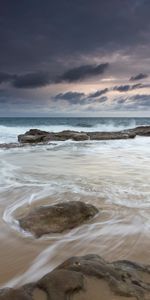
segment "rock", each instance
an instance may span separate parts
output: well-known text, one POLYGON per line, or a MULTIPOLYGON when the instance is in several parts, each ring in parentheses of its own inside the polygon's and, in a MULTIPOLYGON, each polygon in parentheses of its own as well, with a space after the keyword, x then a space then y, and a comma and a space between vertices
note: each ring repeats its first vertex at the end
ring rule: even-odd
POLYGON ((21 143, 37 143, 46 142, 50 140, 54 140, 53 136, 54 135, 46 131, 42 131, 38 129, 31 129, 24 134, 19 135, 18 138, 18 142, 21 143))
POLYGON ((55 135, 55 139, 58 140, 64 140, 62 141, 70 139, 77 141, 86 140, 90 139, 89 138, 89 136, 84 132, 80 132, 74 131, 67 130, 57 133, 53 134, 55 135))
POLYGON ((18 136, 18 141, 21 143, 39 143, 53 141, 64 141, 70 139, 74 140, 75 141, 94 140, 105 140, 120 139, 124 139, 133 138, 136 136, 136 132, 132 131, 109 132, 80 132, 68 130, 63 131, 58 133, 42 131, 37 129, 31 129, 24 134, 18 136))
POLYGON ((33 289, 35 288, 28 288, 28 285, 25 286, 21 288, 16 289, 12 288, 1 289, 0 292, 0 300, 32 300, 33 298, 32 299, 33 289))
POLYGON ((31 129, 24 134, 29 135, 38 136, 36 135, 41 136, 49 135, 49 132, 40 130, 38 129, 31 129))
POLYGON ((68 131, 70 130, 60 132, 58 133, 50 133, 36 129, 32 129, 25 133, 26 134, 20 135, 18 137, 18 141, 21 143, 37 143, 53 141, 64 141, 70 139, 77 141, 84 140, 88 140, 89 138, 89 137, 86 133, 73 131, 68 131))
POLYGON ((119 132, 90 132, 86 133, 90 136, 90 140, 109 140, 122 139, 126 139, 135 138, 136 134, 137 133, 131 132, 125 132, 121 131, 119 132))
POLYGON ((24 147, 24 144, 14 143, 1 143, 0 145, 0 149, 7 149, 16 148, 20 148, 24 147))
POLYGON ((135 127, 137 128, 133 129, 133 131, 136 135, 145 136, 150 136, 150 126, 138 126, 140 127, 135 127))
POLYGON ((45 234, 56 233, 60 233, 66 230, 68 230, 78 226, 82 224, 93 217, 98 213, 98 209, 95 206, 78 201, 71 201, 69 202, 62 202, 54 205, 46 206, 41 206, 34 209, 30 211, 27 215, 19 217, 18 220, 21 227, 26 231, 28 231, 35 235, 38 238, 45 234))
POLYGON ((98 299, 105 300, 111 299, 116 300, 133 300, 150 300, 150 266, 140 264, 124 260, 122 261, 117 261, 110 263, 106 261, 98 255, 89 255, 78 257, 73 257, 67 260, 56 268, 56 269, 46 275, 38 281, 33 284, 29 284, 17 289, 4 289, 0 290, 0 300, 72 300, 100 300, 98 299))

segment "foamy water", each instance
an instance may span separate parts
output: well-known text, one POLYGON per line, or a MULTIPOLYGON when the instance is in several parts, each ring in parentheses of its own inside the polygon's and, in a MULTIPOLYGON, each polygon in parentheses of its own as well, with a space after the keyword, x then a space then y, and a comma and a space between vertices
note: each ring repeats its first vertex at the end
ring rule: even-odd
MULTIPOLYGON (((150 239, 149 235, 150 225, 150 137, 137 137, 136 139, 115 141, 93 141, 77 142, 69 141, 56 143, 51 145, 4 150, 0 150, 0 246, 1 273, 0 280, 1 286, 15 286, 36 280, 51 270, 58 264, 73 255, 83 255, 89 253, 96 253, 109 260, 122 259, 130 259, 150 263, 150 239), (95 204, 99 209, 101 213, 87 224, 63 234, 47 236, 37 240, 30 234, 20 230, 17 220, 19 214, 41 204, 52 204, 66 200, 79 200, 95 204)), ((95 130, 96 126, 102 130, 116 128, 116 123, 110 123, 91 127, 80 127, 85 131, 95 130)), ((78 129, 74 126, 71 127, 64 125, 46 127, 46 125, 38 126, 42 129, 53 131, 71 128, 78 129)), ((8 134, 2 132, 0 138, 7 140, 13 139, 14 127, 3 126, 8 129, 8 134)), ((19 134, 27 130, 28 125, 17 129, 19 134)), ((119 124, 118 129, 130 127, 131 123, 126 126, 119 124)))

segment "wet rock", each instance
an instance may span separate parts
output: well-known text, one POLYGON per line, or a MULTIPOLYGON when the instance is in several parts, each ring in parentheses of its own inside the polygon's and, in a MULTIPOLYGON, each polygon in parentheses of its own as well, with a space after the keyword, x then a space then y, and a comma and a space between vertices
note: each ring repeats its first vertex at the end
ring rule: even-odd
POLYGON ((24 147, 24 144, 14 143, 1 143, 0 145, 0 149, 7 149, 16 148, 20 148, 24 147))
POLYGON ((103 140, 122 139, 126 139, 133 138, 136 136, 136 132, 132 130, 132 131, 128 130, 130 131, 110 132, 80 132, 68 130, 63 131, 58 133, 42 131, 37 129, 31 129, 24 134, 18 136, 18 141, 21 143, 37 143, 53 141, 64 141, 70 139, 74 140, 75 141, 94 140, 103 140))
POLYGON ((40 237, 45 234, 56 233, 60 233, 67 230, 74 228, 82 224, 96 215, 99 212, 95 206, 78 201, 71 201, 69 202, 62 202, 54 205, 46 206, 41 206, 34 209, 30 211, 27 215, 19 217, 18 221, 21 227, 26 231, 30 232, 36 236, 36 237, 40 237))
POLYGON ((138 126, 140 127, 136 127, 136 128, 132 130, 136 135, 143 136, 150 136, 150 126, 138 126))
POLYGON ((43 142, 48 141, 51 139, 53 139, 50 133, 46 131, 44 131, 37 129, 31 129, 24 134, 19 135, 18 138, 18 142, 21 143, 39 143, 43 142))
POLYGON ((136 134, 135 132, 125 132, 122 131, 118 132, 89 132, 87 133, 90 138, 90 140, 109 140, 122 139, 126 139, 135 138, 136 134))
POLYGON ((76 292, 84 288, 84 278, 82 273, 74 271, 65 270, 61 269, 63 270, 56 270, 45 276, 38 282, 38 286, 42 289, 46 291, 48 295, 48 299, 58 300, 63 299, 61 300, 70 299, 71 294, 73 294, 73 292, 76 292))
POLYGON ((27 286, 17 289, 10 288, 2 289, 0 291, 0 300, 32 300, 33 289, 29 290, 27 286))
MULTIPOLYGON (((44 141, 40 143, 1 143, 0 145, 0 149, 4 149, 7 150, 17 148, 22 148, 31 147, 35 147, 39 145, 42 146, 47 145, 47 143, 48 142, 44 141)), ((50 146, 50 144, 53 145, 57 145, 54 143, 49 143, 50 146)))
POLYGON ((58 140, 64 140, 62 141, 70 139, 77 141, 81 141, 90 139, 89 138, 89 137, 86 132, 80 132, 74 131, 67 130, 57 133, 55 133, 55 139, 58 140))
POLYGON ((89 255, 78 257, 73 257, 67 260, 56 268, 56 269, 46 275, 38 281, 33 284, 29 284, 17 289, 4 289, 0 290, 0 300, 66 300, 100 300, 109 300, 107 299, 120 300, 132 299, 135 300, 150 300, 150 266, 140 264, 124 260, 122 261, 117 261, 110 263, 106 261, 97 255, 89 255))
POLYGON ((18 141, 21 143, 36 143, 54 141, 64 141, 70 139, 77 141, 84 140, 88 140, 89 138, 89 137, 86 133, 73 131, 68 130, 57 133, 49 132, 42 131, 37 129, 32 129, 30 130, 24 134, 18 136, 18 141))

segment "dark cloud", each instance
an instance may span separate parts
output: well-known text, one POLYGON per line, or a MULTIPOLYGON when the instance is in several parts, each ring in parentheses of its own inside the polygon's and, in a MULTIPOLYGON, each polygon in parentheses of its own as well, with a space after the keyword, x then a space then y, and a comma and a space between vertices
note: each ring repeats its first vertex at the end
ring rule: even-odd
POLYGON ((71 104, 76 104, 85 105, 91 103, 101 103, 106 102, 108 98, 104 96, 102 97, 91 97, 91 94, 87 94, 76 92, 71 91, 64 93, 60 93, 53 97, 53 101, 57 101, 64 100, 71 104))
POLYGON ((81 103, 82 101, 83 99, 84 101, 85 94, 83 93, 81 93, 69 91, 69 92, 57 94, 54 98, 53 96, 53 100, 59 101, 60 100, 66 100, 66 101, 71 103, 72 104, 81 103))
MULTIPOLYGON (((61 75, 56 78, 58 79, 52 78, 52 75, 48 72, 39 71, 35 72, 18 75, 16 74, 11 75, 11 74, 1 72, 0 75, 0 84, 4 82, 11 82, 14 87, 17 88, 21 88, 25 89, 32 88, 36 88, 43 87, 50 84, 56 84, 66 82, 70 83, 83 80, 97 76, 102 75, 105 71, 109 64, 105 63, 106 64, 92 65, 86 65, 71 69, 70 69, 61 75)), ((104 89, 103 91, 99 91, 100 95, 106 92, 104 89)))
MULTIPOLYGON (((15 98, 31 100, 39 94, 43 106, 42 91, 36 91, 36 88, 45 86, 54 83, 77 83, 83 80, 92 80, 107 71, 108 78, 108 89, 99 90, 94 93, 77 98, 70 95, 70 101, 79 101, 83 103, 98 101, 103 98, 102 96, 113 90, 110 78, 115 78, 116 91, 123 92, 129 91, 133 89, 144 88, 144 86, 132 87, 128 85, 124 86, 123 79, 128 78, 133 74, 132 80, 139 80, 147 78, 149 70, 150 24, 149 12, 150 12, 150 0, 113 0, 109 1, 105 0, 50 0, 44 0, 44 3, 40 0, 21 1, 15 0, 1 0, 0 19, 0 83, 11 93, 10 102, 15 98), (110 64, 108 69, 107 62, 108 60, 110 64), (138 74, 139 70, 143 72, 138 74)), ((44 99, 51 96, 51 89, 49 89, 49 95, 43 94, 44 99)), ((45 110, 48 107, 45 101, 45 110)))
POLYGON ((144 79, 148 77, 148 75, 143 73, 139 73, 138 75, 134 76, 133 75, 130 79, 130 81, 135 81, 144 79))
POLYGON ((94 98, 98 97, 108 92, 110 90, 108 88, 104 88, 106 89, 96 91, 96 92, 89 94, 89 97, 94 98))
POLYGON ((101 63, 103 64, 95 65, 84 65, 74 68, 71 69, 65 72, 56 79, 56 83, 65 82, 70 82, 68 83, 79 81, 97 76, 102 75, 108 67, 110 65, 107 63, 101 63))
POLYGON ((15 77, 15 75, 6 73, 4 72, 0 72, 0 84, 5 83, 3 82, 8 82, 14 79, 15 77))
POLYGON ((19 88, 36 88, 45 86, 49 84, 50 84, 51 81, 49 73, 45 72, 38 72, 34 73, 30 73, 22 75, 16 75, 15 79, 12 84, 13 84, 14 87, 19 88))
POLYGON ((95 101, 101 103, 108 101, 107 100, 109 99, 105 96, 99 98, 95 101))
POLYGON ((61 0, 45 0, 44 3, 39 0, 21 1, 13 0, 2 0, 0 14, 0 37, 1 47, 0 66, 2 70, 6 69, 15 72, 28 72, 32 69, 42 69, 42 65, 50 64, 54 73, 56 66, 60 67, 59 58, 65 58, 69 56, 91 54, 97 50, 106 53, 111 53, 112 50, 124 49, 125 47, 139 45, 149 37, 141 33, 149 32, 150 23, 149 14, 150 7, 149 0, 138 1, 136 0, 113 0, 109 1, 103 0, 79 0, 75 1, 61 0))
POLYGON ((114 91, 125 92, 137 89, 139 89, 145 87, 141 84, 137 84, 133 85, 127 85, 115 86, 113 89, 114 91))

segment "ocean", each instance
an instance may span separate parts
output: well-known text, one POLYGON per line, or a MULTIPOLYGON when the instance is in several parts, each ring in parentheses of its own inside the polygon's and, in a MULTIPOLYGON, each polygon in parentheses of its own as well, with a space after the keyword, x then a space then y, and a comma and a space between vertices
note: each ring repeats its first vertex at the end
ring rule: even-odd
POLYGON ((38 128, 42 130, 52 131, 56 132, 71 129, 69 130, 86 131, 115 131, 129 128, 133 128, 137 126, 144 125, 150 125, 150 118, 101 118, 103 117, 97 118, 75 118, 77 117, 71 118, 36 118, 38 117, 30 118, 21 118, 0 118, 0 143, 7 142, 12 142, 17 141, 17 135, 23 133, 31 128, 38 128))
MULTIPOLYGON (((136 139, 103 141, 84 141, 80 142, 68 141, 50 143, 46 145, 30 146, 24 148, 0 149, 0 256, 1 273, 0 286, 17 286, 38 279, 67 258, 76 255, 82 255, 90 253, 96 253, 111 261, 117 259, 130 259, 135 261, 149 263, 150 245, 150 137, 136 137, 136 139), (56 203, 70 200, 79 200, 94 204, 99 208, 99 214, 90 222, 68 232, 60 234, 47 235, 37 240, 30 234, 21 230, 17 221, 17 215, 35 206, 56 203)), ((42 130, 58 132, 67 129, 81 131, 115 131, 135 127, 141 125, 150 125, 150 118, 0 118, 0 143, 17 142, 17 136, 31 128, 37 128, 42 130)))

